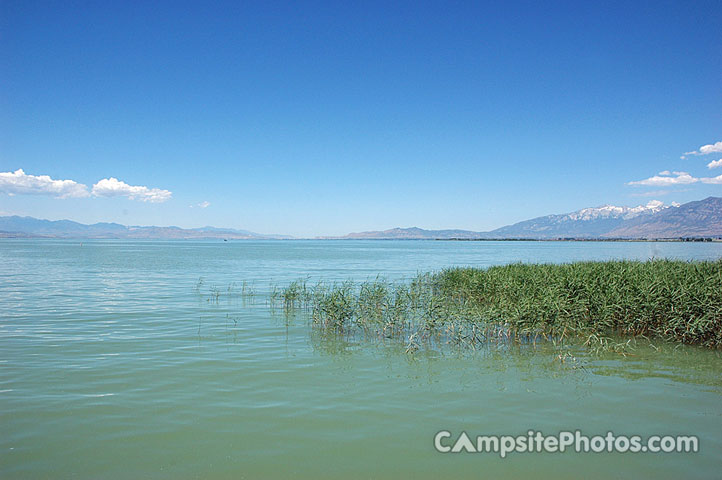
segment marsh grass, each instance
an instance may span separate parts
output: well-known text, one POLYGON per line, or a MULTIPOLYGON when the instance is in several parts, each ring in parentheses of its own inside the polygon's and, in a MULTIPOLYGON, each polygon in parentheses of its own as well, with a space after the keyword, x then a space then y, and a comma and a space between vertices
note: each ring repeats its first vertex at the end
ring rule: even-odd
POLYGON ((634 346, 632 340, 654 338, 714 348, 722 348, 722 261, 696 262, 654 260, 646 262, 619 261, 560 264, 513 264, 485 269, 455 268, 432 274, 422 274, 407 282, 392 283, 380 278, 356 284, 349 282, 308 286, 307 279, 273 290, 271 304, 281 303, 287 313, 302 309, 309 312, 312 326, 320 332, 336 335, 371 337, 402 341, 407 352, 447 345, 473 349, 493 343, 532 344, 543 341, 562 346, 569 342, 585 345, 593 350, 626 353, 634 346))

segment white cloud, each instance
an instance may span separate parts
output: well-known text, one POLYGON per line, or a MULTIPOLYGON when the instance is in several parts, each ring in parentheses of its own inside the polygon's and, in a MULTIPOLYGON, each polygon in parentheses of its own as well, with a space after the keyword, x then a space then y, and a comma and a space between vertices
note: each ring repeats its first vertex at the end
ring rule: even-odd
POLYGON ((703 178, 699 179, 704 183, 709 184, 722 184, 722 175, 721 175, 714 177, 703 178))
POLYGON ((210 206, 211 204, 211 203, 207 201, 204 201, 196 205, 200 208, 206 208, 210 206))
POLYGON ((706 165, 710 169, 721 167, 722 167, 722 159, 718 159, 720 160, 712 161, 706 165))
POLYGON ((28 175, 21 168, 13 172, 0 172, 0 192, 10 195, 20 194, 31 195, 50 195, 59 198, 80 198, 89 196, 88 187, 72 180, 56 180, 47 175, 28 175))
POLYGON ((155 188, 149 188, 145 186, 132 186, 113 177, 99 180, 91 189, 94 196, 106 197, 125 196, 131 199, 146 202, 159 203, 164 202, 170 199, 172 195, 171 191, 155 188))
MULTIPOLYGON (((675 185, 684 185, 701 182, 707 184, 722 184, 722 175, 714 177, 701 177, 699 178, 691 176, 688 172, 678 171, 668 172, 670 171, 662 171, 657 175, 643 180, 628 182, 628 185, 648 186, 669 187, 675 185)), ((713 168, 722 166, 722 159, 709 163, 708 168, 713 168)), ((639 196, 645 196, 661 195, 663 191, 658 191, 654 192, 648 192, 645 194, 639 194, 639 196)))
MULTIPOLYGON (((155 188, 151 189, 145 186, 131 186, 113 177, 101 180, 93 185, 90 191, 86 185, 70 180, 56 180, 47 175, 38 176, 26 174, 21 168, 13 172, 0 172, 0 192, 11 196, 16 195, 49 195, 58 198, 83 198, 91 196, 102 197, 125 196, 131 199, 147 202, 164 202, 170 199, 172 195, 171 191, 155 188)), ((203 208, 211 204, 207 202, 198 205, 207 204, 203 208)))
POLYGON ((689 184, 698 182, 700 179, 693 177, 688 172, 672 172, 664 171, 659 174, 643 180, 628 182, 628 185, 655 186, 667 186, 689 184))
POLYGON ((717 143, 711 144, 701 146, 698 151, 685 152, 684 156, 685 155, 705 155, 715 153, 722 153, 722 141, 718 141, 717 143))

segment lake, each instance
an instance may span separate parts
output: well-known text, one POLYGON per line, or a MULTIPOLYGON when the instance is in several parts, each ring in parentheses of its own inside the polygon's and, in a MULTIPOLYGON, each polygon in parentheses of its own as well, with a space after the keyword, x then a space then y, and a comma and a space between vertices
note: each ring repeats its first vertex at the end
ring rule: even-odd
POLYGON ((398 343, 322 337, 310 327, 303 311, 289 317, 268 304, 270 290, 304 277, 313 282, 374 279, 377 275, 396 281, 451 266, 489 266, 509 263, 652 258, 715 259, 722 257, 722 243, 598 242, 304 241, 91 241, 3 239, 0 250, 0 479, 62 478, 521 478, 711 478, 722 472, 722 359, 719 352, 693 347, 642 343, 627 356, 573 350, 574 361, 561 361, 553 345, 494 345, 474 351, 456 349, 422 350, 410 356, 398 343), (696 435, 700 440, 698 453, 512 453, 504 459, 493 453, 438 453, 433 438, 441 430, 472 435, 525 435, 530 429, 548 434, 579 430, 586 435, 696 435))

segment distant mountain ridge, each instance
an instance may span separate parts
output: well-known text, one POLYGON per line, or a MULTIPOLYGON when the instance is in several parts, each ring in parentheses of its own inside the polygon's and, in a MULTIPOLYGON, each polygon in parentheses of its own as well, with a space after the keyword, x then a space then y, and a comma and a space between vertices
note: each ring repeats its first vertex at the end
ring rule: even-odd
POLYGON ((680 205, 675 203, 666 205, 659 201, 651 201, 645 205, 634 207, 622 207, 610 205, 582 209, 570 213, 549 215, 535 218, 486 232, 478 232, 466 230, 426 230, 415 227, 411 228, 397 228, 381 231, 352 233, 340 238, 347 239, 512 239, 548 239, 571 238, 579 239, 608 238, 630 239, 649 238, 722 237, 722 198, 710 197, 703 200, 680 205))
POLYGON ((0 218, 0 236, 8 237, 12 236, 66 238, 129 239, 282 239, 289 239, 294 237, 283 235, 269 235, 228 228, 204 227, 192 229, 185 229, 174 226, 165 227, 149 226, 127 226, 116 223, 99 223, 88 225, 68 220, 51 221, 30 217, 6 216, 0 218))
POLYGON ((397 228, 381 231, 373 231, 352 233, 342 237, 320 237, 323 238, 354 239, 437 239, 458 238, 469 239, 478 238, 480 232, 453 229, 445 230, 427 230, 416 227, 408 228, 397 228))
POLYGON ((543 239, 554 238, 589 238, 602 237, 611 231, 621 226, 624 222, 639 217, 648 217, 670 208, 677 208, 678 204, 666 205, 659 201, 650 201, 649 204, 633 207, 607 205, 599 207, 586 208, 570 213, 549 215, 524 221, 484 233, 491 238, 539 238, 543 239))
MULTIPOLYGON (((564 214, 555 214, 535 218, 486 232, 479 232, 459 229, 427 230, 416 227, 352 233, 342 237, 319 237, 339 239, 459 239, 467 240, 510 239, 650 239, 699 238, 703 237, 722 238, 722 197, 709 197, 703 200, 690 202, 682 205, 677 204, 665 205, 659 200, 635 207, 623 207, 608 205, 583 209, 564 214)), ((288 235, 263 234, 242 230, 209 226, 191 229, 177 227, 137 226, 127 226, 115 223, 99 223, 88 225, 68 220, 49 221, 30 217, 6 216, 0 218, 0 237, 24 237, 138 239, 291 239, 288 235)))

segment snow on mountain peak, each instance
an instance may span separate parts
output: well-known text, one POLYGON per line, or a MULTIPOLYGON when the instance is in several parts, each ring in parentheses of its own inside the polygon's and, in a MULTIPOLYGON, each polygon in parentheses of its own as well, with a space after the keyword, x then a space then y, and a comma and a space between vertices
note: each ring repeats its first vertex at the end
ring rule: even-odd
POLYGON ((645 205, 641 205, 634 207, 607 205, 596 207, 585 208, 578 211, 567 214, 565 219, 570 220, 593 220, 601 218, 620 218, 629 219, 640 215, 656 213, 664 209, 676 206, 674 203, 671 205, 665 205, 662 201, 656 200, 651 200, 645 205))

